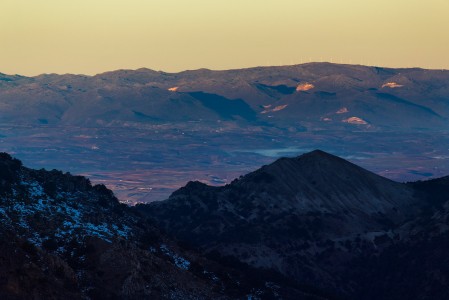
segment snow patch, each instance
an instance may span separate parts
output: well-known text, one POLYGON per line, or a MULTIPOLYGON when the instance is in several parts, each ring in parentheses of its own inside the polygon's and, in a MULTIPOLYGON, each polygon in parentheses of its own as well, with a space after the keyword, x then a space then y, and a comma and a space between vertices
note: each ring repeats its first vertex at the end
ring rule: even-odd
POLYGON ((84 213, 94 213, 79 202, 79 196, 77 192, 73 193, 61 192, 56 195, 55 199, 50 198, 44 191, 43 187, 37 181, 29 181, 22 179, 18 187, 13 190, 13 196, 24 200, 20 201, 9 199, 4 199, 4 207, 0 208, 0 219, 5 223, 9 223, 19 228, 25 229, 24 237, 37 246, 41 246, 43 240, 49 238, 41 236, 35 231, 32 220, 37 216, 43 217, 51 222, 61 219, 59 227, 54 234, 55 238, 64 239, 74 236, 82 237, 87 236, 96 236, 106 241, 111 242, 112 237, 120 237, 127 238, 131 231, 131 228, 123 224, 106 223, 94 224, 86 221, 84 213))
POLYGON ((344 120, 342 120, 342 122, 351 124, 360 125, 365 125, 369 123, 364 120, 358 117, 351 117, 349 118, 348 118, 344 120))
POLYGON ((272 109, 270 109, 268 108, 272 106, 271 105, 263 111, 262 110, 261 114, 265 114, 271 112, 276 112, 284 109, 289 105, 281 105, 277 106, 272 109))
POLYGON ((280 106, 276 106, 272 111, 274 112, 279 111, 284 109, 289 105, 278 105, 280 106))
POLYGON ((219 278, 212 272, 208 272, 210 271, 203 270, 203 274, 207 276, 208 276, 208 278, 216 282, 220 281, 219 280, 219 278))
POLYGON ((399 88, 404 86, 402 85, 401 85, 395 82, 388 82, 384 84, 380 87, 383 88, 387 87, 390 88, 399 88))
POLYGON ((349 110, 345 107, 344 107, 340 109, 335 113, 337 114, 341 114, 349 112, 349 110))
POLYGON ((161 252, 166 255, 173 259, 174 264, 179 268, 186 270, 188 270, 190 266, 190 262, 184 258, 171 251, 165 244, 161 244, 160 247, 161 252))
POLYGON ((316 87, 313 84, 309 83, 301 83, 303 84, 299 84, 296 88, 296 89, 297 92, 302 91, 307 91, 312 89, 316 87))

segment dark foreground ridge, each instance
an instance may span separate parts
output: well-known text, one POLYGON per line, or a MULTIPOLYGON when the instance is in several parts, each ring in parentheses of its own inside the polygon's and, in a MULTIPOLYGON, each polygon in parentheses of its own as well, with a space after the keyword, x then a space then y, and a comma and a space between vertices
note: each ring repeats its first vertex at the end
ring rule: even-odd
POLYGON ((293 158, 282 158, 222 187, 213 187, 197 182, 191 182, 171 195, 169 200, 136 206, 136 209, 144 213, 169 234, 197 249, 207 257, 219 260, 237 261, 259 269, 275 271, 297 283, 313 287, 341 299, 447 299, 449 295, 447 284, 449 280, 449 260, 446 254, 449 245, 449 177, 422 182, 404 184, 395 182, 377 175, 331 154, 318 150, 293 158))
POLYGON ((0 153, 0 299, 444 299, 448 299, 449 259, 446 254, 449 247, 449 177, 407 184, 397 183, 372 173, 333 155, 317 150, 295 158, 282 158, 222 187, 213 187, 197 182, 191 182, 174 193, 168 200, 132 207, 119 203, 111 191, 101 185, 91 185, 88 179, 59 171, 33 170, 22 166, 21 162, 4 153, 0 153))
POLYGON ((92 186, 88 179, 59 171, 33 170, 22 166, 21 162, 4 153, 0 153, 0 299, 245 299, 249 297, 292 299, 331 299, 318 290, 296 283, 268 270, 260 272, 242 264, 227 265, 207 259, 194 250, 187 250, 165 236, 136 210, 118 202, 110 190, 101 185, 92 186))

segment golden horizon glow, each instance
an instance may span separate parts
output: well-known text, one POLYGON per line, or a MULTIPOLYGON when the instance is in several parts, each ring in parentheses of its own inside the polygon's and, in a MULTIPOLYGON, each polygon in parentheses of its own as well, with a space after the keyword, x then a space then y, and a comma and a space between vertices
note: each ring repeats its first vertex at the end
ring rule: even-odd
POLYGON ((170 72, 201 68, 218 69, 233 69, 257 66, 298 64, 313 61, 327 61, 339 63, 373 65, 392 67, 418 67, 436 69, 449 69, 449 35, 447 31, 449 27, 449 2, 445 0, 379 0, 375 1, 345 0, 276 0, 142 0, 80 0, 76 1, 60 0, 0 0, 0 72, 9 74, 34 75, 45 73, 58 73, 93 74, 119 69, 136 69, 142 67, 170 72))

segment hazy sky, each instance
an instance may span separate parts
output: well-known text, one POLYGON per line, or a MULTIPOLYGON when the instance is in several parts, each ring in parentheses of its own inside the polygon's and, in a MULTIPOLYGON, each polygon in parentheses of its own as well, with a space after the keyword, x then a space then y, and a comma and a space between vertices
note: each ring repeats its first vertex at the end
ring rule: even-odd
POLYGON ((312 61, 327 61, 397 67, 449 68, 449 0, 232 0, 12 0, 0 0, 0 73, 34 75, 42 73, 76 73, 93 74, 109 70, 124 68, 132 69, 143 67, 170 72, 198 68, 224 69, 266 65, 293 64, 312 61))

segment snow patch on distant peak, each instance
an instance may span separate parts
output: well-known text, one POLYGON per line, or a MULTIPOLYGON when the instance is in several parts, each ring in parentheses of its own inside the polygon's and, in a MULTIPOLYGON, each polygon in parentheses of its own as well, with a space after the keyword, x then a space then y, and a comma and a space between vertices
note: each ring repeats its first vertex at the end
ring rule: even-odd
POLYGON ((349 112, 349 110, 345 107, 343 107, 339 109, 336 113, 337 114, 341 114, 349 112))
POLYGON ((395 82, 386 82, 388 83, 383 84, 381 88, 386 88, 384 87, 393 88, 399 88, 404 86, 395 82))
POLYGON ((280 105, 278 106, 277 106, 272 110, 273 112, 278 111, 285 109, 288 105, 280 105))
POLYGON ((302 83, 297 86, 296 91, 307 91, 312 89, 316 87, 313 84, 309 83, 302 83))
POLYGON ((284 109, 289 105, 285 104, 287 105, 281 105, 277 106, 272 109, 270 109, 268 108, 272 106, 271 105, 263 111, 260 113, 265 114, 271 112, 276 112, 284 109))
POLYGON ((168 91, 173 92, 177 92, 179 88, 180 87, 176 86, 174 87, 168 88, 168 91))
POLYGON ((349 118, 348 118, 342 121, 342 122, 352 124, 361 125, 365 125, 369 123, 364 120, 358 117, 351 117, 349 118))

